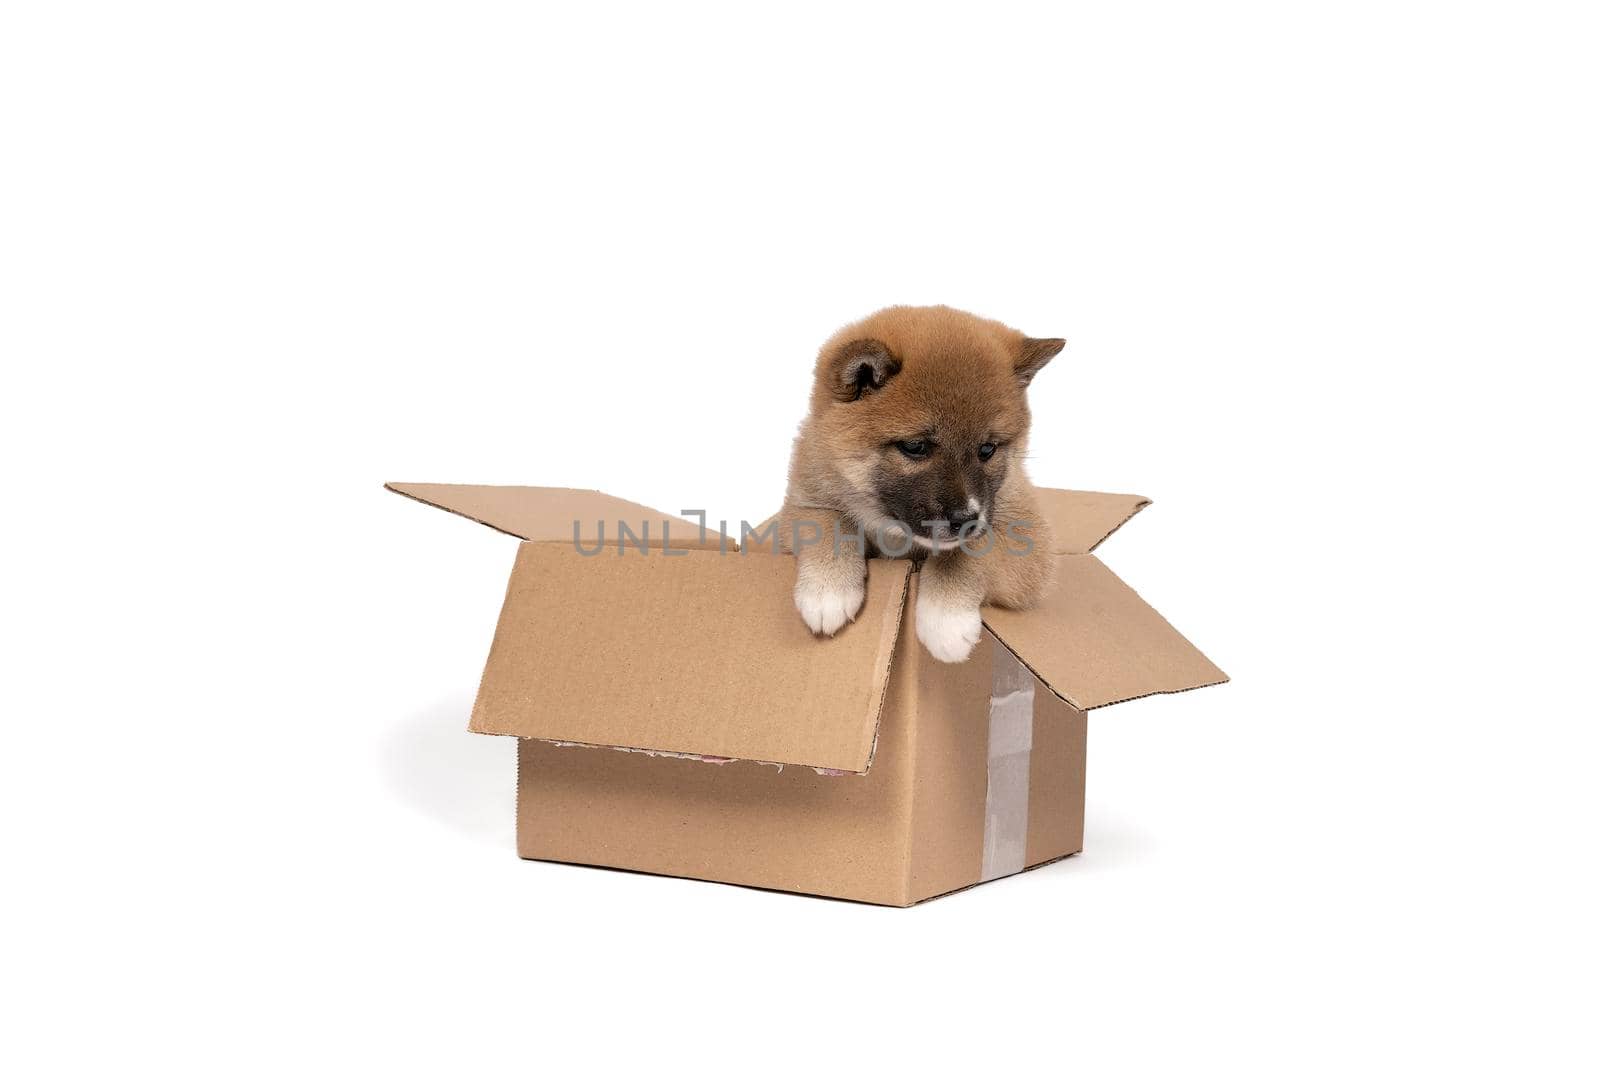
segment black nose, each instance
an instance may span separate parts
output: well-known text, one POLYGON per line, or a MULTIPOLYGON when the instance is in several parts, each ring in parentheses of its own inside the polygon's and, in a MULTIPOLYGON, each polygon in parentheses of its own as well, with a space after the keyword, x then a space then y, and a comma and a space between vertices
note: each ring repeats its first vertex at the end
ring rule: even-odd
POLYGON ((962 506, 946 510, 945 518, 953 531, 958 531, 969 523, 975 523, 979 517, 979 511, 962 506))

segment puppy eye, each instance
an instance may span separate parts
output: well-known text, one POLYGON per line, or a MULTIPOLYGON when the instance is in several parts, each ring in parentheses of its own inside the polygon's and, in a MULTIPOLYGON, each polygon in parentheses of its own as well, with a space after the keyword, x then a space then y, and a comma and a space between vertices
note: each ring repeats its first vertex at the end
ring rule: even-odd
POLYGON ((931 449, 931 443, 923 438, 916 440, 907 440, 894 442, 896 446, 905 456, 913 458, 922 458, 927 456, 931 449))
POLYGON ((993 456, 996 451, 998 446, 993 443, 985 443, 979 447, 977 451, 980 461, 986 462, 993 456))

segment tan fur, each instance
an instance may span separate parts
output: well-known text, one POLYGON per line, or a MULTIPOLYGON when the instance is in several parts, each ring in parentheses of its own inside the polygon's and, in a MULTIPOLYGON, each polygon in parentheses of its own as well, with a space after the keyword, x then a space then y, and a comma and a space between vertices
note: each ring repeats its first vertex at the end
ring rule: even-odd
POLYGON ((977 608, 984 602, 1026 608, 1038 600, 1052 575, 1048 531, 1034 506, 1033 491, 1022 468, 1030 420, 1025 391, 1030 378, 1061 348, 1061 341, 1032 339, 1000 323, 943 306, 888 308, 842 329, 823 345, 817 361, 809 414, 796 437, 779 537, 798 557, 797 605, 815 632, 834 633, 861 604, 865 564, 850 547, 834 552, 835 530, 848 539, 864 533, 868 554, 877 554, 873 536, 895 518, 887 501, 920 516, 952 503, 968 485, 993 494, 986 512, 987 531, 967 542, 981 557, 956 550, 914 549, 909 555, 923 560, 917 631, 939 659, 961 659, 977 636, 977 608), (910 459, 895 445, 900 441, 931 441, 931 456, 910 459), (821 530, 820 543, 796 545, 796 529, 821 530), (986 463, 977 458, 980 444, 1004 442, 986 463))

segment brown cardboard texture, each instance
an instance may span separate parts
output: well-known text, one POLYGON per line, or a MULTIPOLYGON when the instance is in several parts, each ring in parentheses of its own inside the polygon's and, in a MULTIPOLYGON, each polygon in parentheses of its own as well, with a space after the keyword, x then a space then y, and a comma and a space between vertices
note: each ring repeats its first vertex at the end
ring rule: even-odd
POLYGON ((944 665, 927 655, 913 633, 917 576, 909 561, 869 560, 866 602, 855 620, 832 639, 812 636, 793 607, 794 560, 762 544, 739 546, 689 520, 587 490, 391 483, 389 489, 522 538, 469 725, 474 732, 517 736, 517 841, 522 857, 629 869, 904 906, 1071 855, 1082 847, 1087 711, 1109 704, 1224 682, 1226 676, 1090 552, 1149 502, 1132 495, 1040 490, 1040 505, 1059 552, 1057 583, 1042 605, 1026 612, 984 608, 985 633, 968 662, 944 665))

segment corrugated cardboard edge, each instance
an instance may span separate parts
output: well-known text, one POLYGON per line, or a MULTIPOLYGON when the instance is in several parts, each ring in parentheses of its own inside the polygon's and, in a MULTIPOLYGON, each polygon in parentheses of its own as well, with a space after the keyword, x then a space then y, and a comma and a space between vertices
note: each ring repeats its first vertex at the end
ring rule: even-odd
POLYGON ((1088 555, 1152 501, 1140 494, 1035 486, 1033 490, 1035 509, 1051 534, 1050 552, 1055 555, 1088 555))
POLYGON ((893 617, 880 633, 880 644, 874 667, 875 684, 880 682, 878 704, 874 714, 874 733, 864 773, 869 773, 875 756, 882 728, 883 713, 890 689, 892 671, 899 642, 900 632, 911 585, 914 570, 908 562, 901 574, 900 593, 893 617))
MULTIPOLYGON (((878 690, 877 704, 873 711, 874 731, 864 770, 820 767, 806 764, 789 764, 767 760, 593 743, 557 738, 505 734, 479 730, 469 721, 468 731, 488 736, 511 736, 561 747, 576 747, 607 750, 653 757, 685 759, 715 766, 737 762, 746 762, 777 768, 780 772, 784 766, 804 767, 824 776, 861 775, 870 773, 882 728, 882 717, 890 686, 890 673, 893 668, 913 571, 909 563, 901 561, 885 561, 902 565, 899 594, 892 613, 885 613, 873 666, 874 685, 878 690)), ((480 691, 482 687, 482 676, 488 669, 487 661, 480 677, 480 691)), ((507 593, 512 579, 508 576, 507 593)), ((474 720, 478 710, 474 703, 474 720)))
POLYGON ((1131 512, 1124 518, 1109 530, 1104 533, 1087 551, 1092 554, 1108 539, 1152 503, 1150 499, 1144 498, 1140 503, 1136 504, 1131 512))
MULTIPOLYGON (((905 811, 900 852, 901 876, 898 899, 893 906, 910 907, 917 845, 916 822, 917 799, 916 776, 918 752, 917 733, 919 723, 914 715, 907 718, 906 737, 911 765, 903 783, 903 802, 905 811)), ((914 706, 922 648, 914 632, 914 624, 902 618, 906 640, 911 649, 906 658, 901 681, 908 686, 908 697, 914 706)), ((920 567, 913 566, 907 576, 906 601, 910 600, 914 587, 920 586, 920 567)), ((891 673, 885 695, 897 682, 891 673)))

